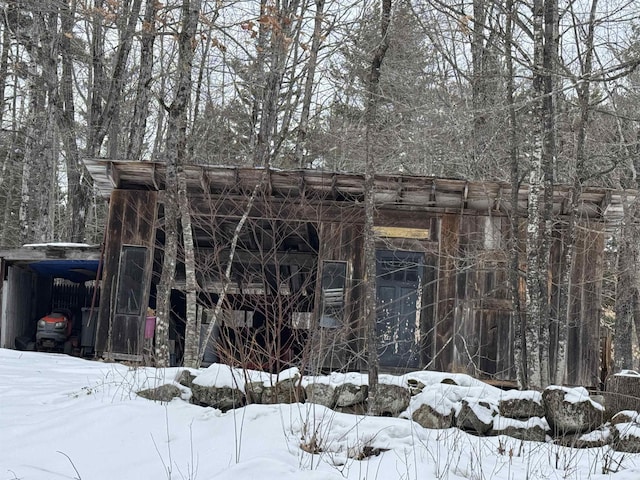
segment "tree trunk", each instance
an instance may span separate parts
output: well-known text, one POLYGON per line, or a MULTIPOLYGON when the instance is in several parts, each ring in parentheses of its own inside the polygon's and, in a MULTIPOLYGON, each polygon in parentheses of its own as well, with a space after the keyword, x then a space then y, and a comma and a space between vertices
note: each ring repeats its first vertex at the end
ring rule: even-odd
POLYGON ((313 92, 318 53, 322 42, 322 27, 324 16, 324 10, 325 0, 315 0, 316 7, 313 36, 307 68, 307 74, 305 82, 304 92, 300 122, 298 127, 296 144, 294 156, 296 165, 302 169, 304 166, 304 159, 306 138, 309 122, 310 110, 313 92))
POLYGON ((170 363, 169 338, 171 303, 171 293, 175 279, 178 245, 177 220, 178 215, 176 194, 177 188, 176 172, 172 165, 168 163, 166 190, 164 205, 164 230, 165 238, 161 276, 157 287, 155 341, 155 363, 157 367, 168 367, 170 363))
POLYGON ((299 0, 293 0, 286 7, 268 15, 272 17, 271 28, 271 40, 269 69, 266 76, 262 92, 260 119, 253 158, 253 165, 263 167, 271 163, 275 147, 275 139, 278 123, 278 101, 285 72, 287 56, 291 42, 291 29, 299 4, 299 0))
POLYGON ((381 0, 381 11, 380 36, 371 62, 367 87, 367 101, 365 114, 366 134, 365 185, 364 189, 365 203, 364 248, 365 267, 364 272, 364 309, 365 337, 364 341, 367 359, 369 389, 368 404, 368 414, 376 415, 380 409, 377 396, 379 361, 376 329, 377 325, 376 308, 376 253, 374 227, 375 205, 375 181, 376 161, 373 151, 372 145, 377 117, 377 107, 379 95, 379 87, 382 63, 389 46, 388 30, 391 18, 391 0, 381 0))
POLYGON ((129 144, 127 148, 127 159, 132 160, 141 160, 143 155, 143 147, 146 130, 147 118, 149 115, 149 106, 151 99, 151 93, 150 84, 152 80, 153 60, 153 47, 156 36, 156 31, 155 18, 160 4, 155 0, 147 0, 145 8, 145 14, 142 28, 140 52, 140 62, 133 117, 130 126, 129 144))
MULTIPOLYGON (((101 62, 103 57, 93 59, 94 71, 94 79, 92 109, 89 128, 91 134, 88 141, 88 156, 95 156, 99 154, 106 136, 111 131, 111 139, 109 152, 117 155, 117 144, 112 143, 118 141, 119 128, 116 121, 114 125, 111 124, 117 119, 126 77, 126 68, 140 12, 142 0, 133 0, 130 10, 127 14, 126 27, 120 36, 110 80, 107 89, 103 90, 107 84, 103 67, 101 62)), ((104 55, 104 38, 94 38, 93 55, 104 55)), ((99 19, 100 15, 95 13, 94 28, 94 35, 102 36, 103 30, 99 19)), ((103 3, 99 0, 95 3, 103 3)))
POLYGON ((565 231, 561 266, 559 276, 559 294, 557 318, 557 339, 556 366, 552 381, 556 384, 563 384, 566 378, 566 355, 569 323, 572 315, 570 302, 571 282, 571 273, 573 269, 577 237, 576 226, 583 172, 586 159, 586 148, 587 128, 590 111, 590 84, 589 77, 592 72, 592 65, 594 49, 594 42, 595 20, 598 0, 592 0, 584 56, 581 66, 581 78, 576 86, 579 108, 579 117, 576 129, 577 129, 574 177, 569 206, 570 210, 565 231))
POLYGON ((546 387, 550 381, 550 306, 549 265, 552 240, 554 175, 557 154, 556 141, 557 132, 556 119, 557 104, 556 75, 558 48, 558 0, 544 0, 544 33, 542 70, 537 70, 542 76, 543 91, 542 106, 543 141, 542 162, 543 203, 542 212, 543 232, 540 245, 539 263, 540 303, 540 366, 542 386, 546 387))
POLYGON ((540 359, 540 334, 542 327, 541 317, 544 304, 540 279, 547 272, 540 269, 540 238, 541 220, 540 205, 542 185, 543 149, 544 124, 543 119, 543 86, 542 67, 544 41, 543 32, 543 5, 542 0, 535 0, 533 6, 533 21, 534 37, 533 108, 535 125, 533 135, 533 148, 529 178, 528 209, 526 244, 527 254, 527 270, 526 274, 527 294, 526 335, 527 388, 539 388, 543 386, 540 359))
MULTIPOLYGON (((54 198, 53 194, 57 168, 57 139, 55 125, 55 112, 52 100, 57 79, 55 67, 51 69, 51 62, 55 62, 57 51, 56 35, 50 32, 43 13, 34 11, 32 24, 28 32, 24 31, 23 40, 29 55, 28 72, 29 118, 26 133, 19 217, 21 228, 21 243, 50 241, 54 238, 53 219, 54 198)), ((54 25, 58 19, 52 11, 53 19, 49 19, 54 25)))
POLYGON ((69 212, 68 220, 70 227, 69 240, 73 242, 83 242, 85 238, 85 230, 87 209, 89 201, 89 194, 87 186, 83 184, 83 167, 80 157, 77 141, 79 136, 76 129, 74 96, 73 91, 73 68, 70 36, 73 31, 76 8, 76 2, 73 0, 70 7, 65 1, 60 4, 61 14, 60 52, 62 60, 62 75, 59 88, 61 100, 57 104, 58 110, 57 119, 59 128, 66 153, 65 157, 67 181, 67 193, 69 212))
POLYGON ((192 83, 191 75, 194 53, 193 48, 200 11, 201 0, 183 0, 181 16, 182 20, 182 26, 178 39, 178 55, 177 76, 175 84, 176 92, 174 99, 169 109, 167 143, 167 162, 171 164, 176 171, 177 190, 176 194, 178 210, 182 228, 186 283, 185 289, 186 301, 186 317, 184 359, 184 365, 193 368, 199 367, 200 360, 199 356, 200 334, 197 315, 197 283, 195 275, 195 251, 192 233, 191 218, 183 168, 187 145, 187 119, 192 83))
POLYGON ((507 70, 507 98, 509 117, 509 143, 511 198, 511 214, 509 218, 509 255, 510 261, 509 280, 513 309, 514 323, 513 328, 515 373, 518 387, 521 389, 525 388, 527 375, 525 357, 525 337, 523 315, 520 294, 520 268, 519 237, 520 227, 518 206, 520 183, 518 148, 517 118, 514 94, 515 88, 515 83, 513 60, 513 21, 512 16, 515 14, 513 0, 507 0, 506 36, 505 41, 506 46, 505 59, 507 70))

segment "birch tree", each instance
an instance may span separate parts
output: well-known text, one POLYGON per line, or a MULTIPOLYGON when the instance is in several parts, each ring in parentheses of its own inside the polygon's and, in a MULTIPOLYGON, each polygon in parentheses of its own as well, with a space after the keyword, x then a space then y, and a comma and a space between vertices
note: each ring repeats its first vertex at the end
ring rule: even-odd
POLYGON ((157 329, 160 333, 157 343, 158 362, 166 363, 166 333, 168 329, 170 308, 170 294, 175 278, 176 255, 179 241, 175 224, 179 217, 182 234, 182 244, 185 266, 186 321, 184 357, 183 362, 186 367, 198 368, 200 361, 199 351, 200 327, 197 315, 197 289, 194 246, 190 208, 184 172, 185 157, 187 150, 188 109, 190 104, 195 38, 198 25, 201 4, 200 0, 183 0, 181 6, 181 24, 177 39, 178 54, 174 86, 175 96, 167 109, 168 117, 166 146, 167 164, 167 183, 164 207, 165 211, 165 245, 163 269, 158 300, 158 322, 157 329))

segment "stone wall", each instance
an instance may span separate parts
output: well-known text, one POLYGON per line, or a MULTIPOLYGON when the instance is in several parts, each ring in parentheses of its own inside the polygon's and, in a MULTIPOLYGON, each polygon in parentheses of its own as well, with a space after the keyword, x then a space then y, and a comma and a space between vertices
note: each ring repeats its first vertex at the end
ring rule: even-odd
MULTIPOLYGON (((376 402, 382 415, 411 419, 423 427, 433 429, 459 428, 472 434, 483 436, 504 435, 528 441, 551 442, 578 448, 600 447, 610 445, 617 450, 627 452, 640 452, 640 414, 634 410, 617 411, 619 402, 615 402, 606 409, 604 404, 615 392, 593 397, 583 387, 550 386, 542 392, 533 391, 501 390, 464 375, 433 372, 416 372, 401 376, 381 375, 376 402)), ((302 376, 295 368, 279 375, 233 369, 227 366, 215 365, 201 371, 183 371, 176 383, 191 390, 189 401, 194 404, 215 408, 225 411, 252 403, 270 404, 310 402, 325 406, 338 412, 363 415, 367 411, 368 389, 366 374, 335 374, 319 377, 302 376)), ((152 389, 138 393, 146 398, 161 401, 168 401, 167 387, 159 387, 157 396, 152 389)), ((180 396, 180 389, 170 390, 176 397, 180 396)), ((634 381, 640 382, 640 374, 634 381)))

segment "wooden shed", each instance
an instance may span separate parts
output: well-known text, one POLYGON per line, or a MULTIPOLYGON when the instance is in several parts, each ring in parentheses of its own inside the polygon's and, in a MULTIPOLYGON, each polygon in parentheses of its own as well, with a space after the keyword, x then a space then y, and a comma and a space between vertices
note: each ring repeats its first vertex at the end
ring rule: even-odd
MULTIPOLYGON (((230 246, 240 218, 247 214, 231 264, 231 284, 227 286, 222 316, 213 327, 215 342, 204 347, 206 361, 244 362, 256 367, 275 368, 293 361, 307 369, 366 369, 362 351, 362 306, 364 195, 364 175, 310 170, 281 171, 249 168, 189 165, 184 168, 193 223, 198 287, 198 310, 204 332, 222 289, 225 270, 230 259, 230 246), (255 191, 257 195, 249 207, 249 199, 255 191)), ((517 206, 512 205, 510 184, 402 175, 377 175, 375 179, 378 327, 379 356, 382 369, 395 372, 423 368, 470 373, 478 377, 509 381, 515 379, 513 351, 514 327, 512 302, 508 281, 508 256, 509 215, 519 215, 524 228, 528 188, 520 187, 517 206)), ((96 344, 98 352, 116 358, 140 358, 150 346, 146 317, 154 307, 164 242, 165 165, 160 163, 87 160, 86 164, 100 193, 111 201, 105 244, 104 271, 96 344)), ((622 219, 624 192, 586 187, 580 197, 578 239, 570 292, 572 318, 569 335, 567 384, 597 385, 601 366, 599 342, 604 247, 608 229, 622 219)), ((557 307, 560 257, 570 192, 569 188, 557 187, 554 191, 554 222, 550 278, 552 309, 557 307)), ((173 294, 172 338, 175 356, 179 359, 184 316, 184 265, 179 258, 173 294)), ((552 362, 556 335, 551 331, 552 362)))

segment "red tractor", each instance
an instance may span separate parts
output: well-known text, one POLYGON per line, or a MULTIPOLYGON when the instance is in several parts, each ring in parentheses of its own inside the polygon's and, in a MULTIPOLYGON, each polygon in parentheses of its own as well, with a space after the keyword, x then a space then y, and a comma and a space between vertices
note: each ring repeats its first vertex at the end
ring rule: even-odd
POLYGON ((43 351, 47 350, 50 351, 59 350, 65 353, 71 353, 73 348, 72 341, 73 315, 68 309, 57 309, 41 318, 37 321, 36 342, 36 350, 43 351))

